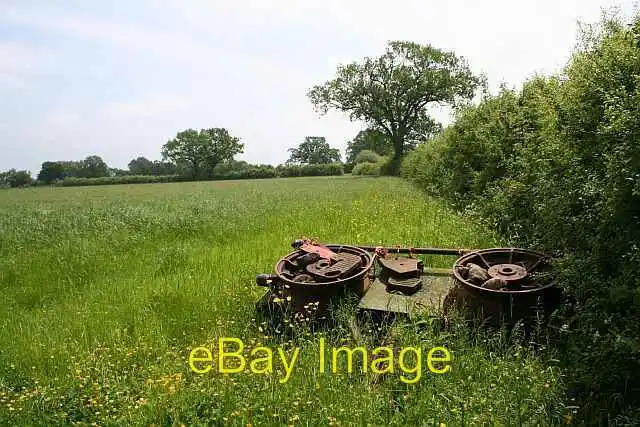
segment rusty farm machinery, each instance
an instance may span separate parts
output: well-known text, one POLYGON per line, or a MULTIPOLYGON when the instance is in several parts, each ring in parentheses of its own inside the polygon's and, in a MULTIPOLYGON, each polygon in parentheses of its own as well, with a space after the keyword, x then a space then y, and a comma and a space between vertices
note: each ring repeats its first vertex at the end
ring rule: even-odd
POLYGON ((316 241, 306 239, 293 241, 294 250, 276 263, 274 273, 257 275, 256 283, 269 289, 256 305, 262 311, 306 317, 324 317, 332 302, 349 295, 358 297, 358 311, 385 318, 421 314, 432 316, 445 316, 454 308, 472 318, 479 319, 488 324, 497 325, 525 321, 541 314, 547 315, 556 308, 559 300, 559 290, 553 275, 551 258, 539 252, 517 248, 466 249, 381 247, 377 246, 356 246, 337 244, 320 244, 316 241), (427 268, 420 257, 425 255, 455 256, 450 268, 427 268))

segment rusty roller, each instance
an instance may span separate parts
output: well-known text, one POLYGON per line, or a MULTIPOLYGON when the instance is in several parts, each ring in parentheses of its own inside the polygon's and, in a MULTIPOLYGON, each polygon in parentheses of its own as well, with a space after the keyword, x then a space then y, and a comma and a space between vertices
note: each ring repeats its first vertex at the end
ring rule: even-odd
POLYGON ((546 314, 554 310, 557 304, 559 292, 552 271, 551 258, 542 253, 520 248, 493 248, 469 252, 457 259, 453 266, 453 277, 455 285, 446 310, 455 304, 473 314, 481 316, 486 322, 497 324, 504 320, 510 323, 534 316, 542 310, 546 314))

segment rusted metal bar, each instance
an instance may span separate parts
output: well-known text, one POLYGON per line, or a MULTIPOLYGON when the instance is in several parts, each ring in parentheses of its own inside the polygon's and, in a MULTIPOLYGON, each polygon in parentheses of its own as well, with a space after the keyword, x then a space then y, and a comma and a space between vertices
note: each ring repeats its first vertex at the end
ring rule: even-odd
MULTIPOLYGON (((385 250, 390 254, 398 253, 405 254, 432 255, 453 255, 460 256, 473 251, 475 249, 450 248, 409 248, 387 247, 381 247, 385 250)), ((355 246, 368 252, 373 252, 379 247, 375 246, 355 246)))

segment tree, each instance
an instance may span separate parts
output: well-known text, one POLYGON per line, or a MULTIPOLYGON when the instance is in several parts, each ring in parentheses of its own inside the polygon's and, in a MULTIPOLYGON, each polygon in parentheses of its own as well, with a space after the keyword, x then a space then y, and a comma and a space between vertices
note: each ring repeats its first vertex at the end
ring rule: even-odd
POLYGON ((109 176, 113 177, 114 176, 128 176, 131 174, 129 170, 125 170, 117 168, 109 168, 109 176))
POLYGON ((404 41, 392 41, 387 45, 386 53, 377 58, 365 58, 363 62, 339 66, 336 78, 321 85, 315 86, 307 93, 317 112, 324 114, 331 108, 348 113, 351 120, 363 120, 369 125, 382 132, 391 140, 394 148, 395 173, 400 159, 406 151, 406 143, 419 128, 430 127, 434 122, 428 114, 426 108, 433 104, 448 105, 456 105, 461 101, 470 99, 482 82, 482 78, 474 76, 465 60, 451 52, 440 50, 430 46, 404 41))
POLYGON ((178 169, 176 165, 170 162, 166 162, 155 160, 157 161, 153 161, 152 168, 152 175, 158 176, 165 175, 173 175, 178 174, 178 169))
POLYGON ((0 173, 0 187, 4 186, 8 186, 13 188, 17 187, 21 187, 33 184, 33 179, 30 172, 25 170, 16 171, 15 169, 11 169, 3 173, 0 173))
POLYGON ((37 180, 42 182, 46 184, 50 184, 58 180, 64 179, 65 175, 65 170, 64 165, 59 162, 46 161, 42 163, 41 169, 37 176, 37 180))
POLYGON ((417 145, 423 142, 433 139, 443 131, 442 124, 437 122, 430 117, 426 117, 422 120, 418 121, 408 133, 405 139, 405 153, 416 148, 417 145))
POLYGON ((91 178, 104 177, 109 176, 109 169, 107 165, 100 156, 92 155, 85 158, 79 165, 78 176, 85 178, 91 178))
POLYGON ((189 129, 179 132, 174 139, 170 140, 163 146, 162 151, 163 159, 172 161, 178 165, 184 164, 188 165, 191 170, 194 179, 200 178, 201 173, 204 168, 211 170, 219 163, 226 160, 231 160, 235 155, 243 152, 244 147, 239 138, 231 136, 227 130, 223 128, 211 128, 198 131, 193 129, 189 129))
POLYGON ((355 164, 355 158, 362 150, 370 150, 382 156, 393 154, 393 145, 388 137, 382 132, 373 128, 367 128, 367 129, 360 131, 353 140, 347 143, 346 156, 346 164, 355 164))
POLYGON ((61 165, 64 171, 64 177, 80 177, 81 175, 82 161, 59 161, 58 163, 61 165))
POLYGON ((213 171, 213 175, 227 175, 233 171, 243 171, 249 169, 250 165, 245 161, 228 160, 218 164, 213 171))
POLYGON ((140 157, 131 160, 128 164, 129 171, 133 175, 153 175, 153 162, 149 160, 144 157, 140 157))
POLYGON ((325 137, 309 136, 296 148, 291 148, 287 151, 291 153, 287 163, 316 164, 327 164, 341 161, 339 149, 331 148, 327 142, 325 137))
POLYGON ((128 175, 151 175, 155 176, 168 175, 172 175, 177 173, 177 169, 176 165, 170 162, 164 162, 156 160, 152 161, 144 157, 138 157, 130 161, 128 165, 129 170, 128 175))

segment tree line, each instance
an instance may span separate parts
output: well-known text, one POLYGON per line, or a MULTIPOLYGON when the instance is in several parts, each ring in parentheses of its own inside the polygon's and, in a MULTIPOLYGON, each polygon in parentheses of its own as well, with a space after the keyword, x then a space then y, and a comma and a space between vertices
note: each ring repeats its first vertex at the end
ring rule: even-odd
MULTIPOLYGON (((357 154, 367 149, 380 156, 373 170, 386 174, 397 174, 403 157, 421 142, 430 139, 442 131, 442 126, 429 116, 428 107, 432 105, 449 105, 455 107, 468 103, 478 89, 485 86, 485 77, 474 75, 465 60, 451 52, 407 41, 393 41, 388 43, 385 53, 376 58, 365 58, 362 62, 339 66, 335 78, 322 84, 312 87, 307 94, 316 111, 324 115, 330 108, 347 113, 350 119, 365 123, 366 128, 347 143, 347 156, 343 165, 348 172, 355 167, 357 154)), ((44 161, 36 182, 47 184, 70 178, 85 179, 132 175, 167 176, 180 176, 192 179, 208 179, 216 176, 216 168, 220 165, 233 162, 235 155, 243 153, 244 144, 225 128, 185 129, 162 146, 162 161, 151 161, 143 157, 134 158, 126 171, 108 167, 99 156, 90 156, 81 161, 44 161)), ((298 147, 289 149, 290 156, 285 165, 303 165, 341 163, 341 157, 338 150, 329 146, 324 137, 308 136, 298 147)), ((12 170, 3 174, 0 185, 17 186, 32 184, 29 172, 12 170)), ((366 170, 360 167, 356 172, 366 170)))
MULTIPOLYGON (((38 184, 49 185, 67 180, 69 184, 81 183, 80 179, 111 178, 113 183, 139 182, 162 182, 187 179, 266 178, 281 176, 299 176, 306 175, 297 166, 341 164, 342 171, 350 172, 356 164, 356 155, 364 150, 374 151, 383 157, 393 152, 393 144, 380 130, 366 129, 358 133, 355 138, 347 143, 346 159, 343 164, 340 151, 328 144, 325 137, 317 136, 308 136, 296 147, 288 149, 289 158, 283 165, 276 167, 269 165, 255 165, 235 160, 235 156, 243 152, 244 147, 239 138, 232 136, 224 127, 198 130, 190 129, 181 132, 161 147, 162 160, 150 160, 142 155, 129 161, 127 169, 110 168, 100 156, 91 155, 80 161, 44 161, 34 181, 29 171, 12 169, 0 174, 0 187, 20 187, 38 184), (122 178, 134 176, 158 177, 157 180, 145 180, 138 178, 122 178)), ((340 168, 306 168, 310 174, 326 175, 328 170, 335 174, 340 173, 340 168)), ((95 180, 86 182, 99 183, 95 180)))

